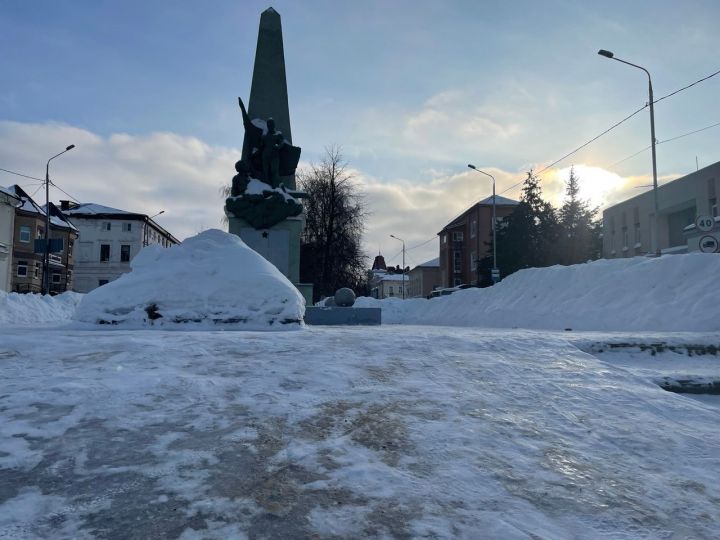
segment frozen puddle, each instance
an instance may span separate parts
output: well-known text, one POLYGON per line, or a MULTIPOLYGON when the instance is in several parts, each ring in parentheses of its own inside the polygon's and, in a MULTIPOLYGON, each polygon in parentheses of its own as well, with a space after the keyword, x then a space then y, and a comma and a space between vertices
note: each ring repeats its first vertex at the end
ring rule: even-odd
POLYGON ((0 341, 0 538, 128 537, 143 538, 468 537, 508 538, 677 537, 714 538, 720 534, 720 441, 718 407, 664 391, 641 373, 598 360, 561 337, 534 332, 396 326, 379 328, 315 329, 283 334, 212 332, 43 331, 15 330, 0 341))

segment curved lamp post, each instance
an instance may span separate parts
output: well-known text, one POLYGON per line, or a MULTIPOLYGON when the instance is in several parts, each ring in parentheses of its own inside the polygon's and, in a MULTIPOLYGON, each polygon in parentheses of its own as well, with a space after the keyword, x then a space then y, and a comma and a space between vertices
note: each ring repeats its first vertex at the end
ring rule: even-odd
POLYGON ((654 204, 655 212, 653 227, 654 231, 655 249, 655 256, 661 256, 659 233, 658 229, 659 219, 658 185, 657 180, 656 153, 656 144, 654 114, 654 103, 652 83, 650 73, 646 68, 618 58, 610 51, 602 49, 598 51, 599 55, 625 64, 642 70, 647 74, 648 78, 649 103, 650 113, 651 137, 652 159, 654 204))
POLYGON ((397 240, 402 242, 402 263, 403 267, 402 272, 402 298, 405 299, 406 282, 405 281, 405 244, 404 240, 395 236, 391 234, 389 236, 397 240))
MULTIPOLYGON (((495 184, 495 180, 494 176, 477 168, 473 164, 468 164, 468 167, 475 171, 491 178, 493 183, 493 217, 492 222, 493 244, 493 261, 492 278, 493 284, 497 283, 499 276, 499 271, 497 267, 496 248, 496 205, 495 184)), ((479 265, 479 261, 475 263, 479 265)), ((478 256, 479 258, 479 251, 478 256)))
POLYGON ((50 220, 49 191, 50 178, 49 177, 49 167, 50 161, 75 148, 75 144, 71 144, 63 151, 49 158, 46 165, 46 177, 45 181, 46 195, 46 223, 44 239, 43 277, 42 294, 50 294, 50 281, 49 260, 50 248, 49 244, 50 234, 50 220))

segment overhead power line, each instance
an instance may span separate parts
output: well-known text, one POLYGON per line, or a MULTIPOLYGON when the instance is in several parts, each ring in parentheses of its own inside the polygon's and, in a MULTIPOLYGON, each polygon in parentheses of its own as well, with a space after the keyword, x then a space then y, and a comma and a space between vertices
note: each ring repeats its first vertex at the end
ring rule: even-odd
POLYGON ((5 169, 0 167, 0 171, 6 172, 12 174, 26 178, 34 180, 38 180, 42 182, 46 181, 44 180, 46 179, 38 178, 20 173, 19 173, 15 171, 5 169))
POLYGON ((54 187, 79 204, 82 204, 79 200, 74 197, 66 192, 58 186, 51 180, 50 179, 50 184, 54 187))
MULTIPOLYGON (((669 142, 673 141, 698 133, 714 127, 720 126, 720 122, 705 126, 705 127, 688 132, 674 137, 657 142, 656 145, 660 145, 669 142)), ((648 150, 653 146, 650 145, 612 164, 608 168, 613 167, 638 155, 648 150)))
MULTIPOLYGON (((619 126, 645 109, 649 107, 649 103, 646 103, 645 105, 611 126, 599 134, 553 162, 534 174, 538 175, 564 160, 573 155, 590 144, 619 126)), ((720 74, 720 70, 695 81, 664 96, 654 100, 653 104, 668 98, 694 86, 715 76, 720 74)), ((523 179, 498 194, 503 194, 522 184, 523 179)))

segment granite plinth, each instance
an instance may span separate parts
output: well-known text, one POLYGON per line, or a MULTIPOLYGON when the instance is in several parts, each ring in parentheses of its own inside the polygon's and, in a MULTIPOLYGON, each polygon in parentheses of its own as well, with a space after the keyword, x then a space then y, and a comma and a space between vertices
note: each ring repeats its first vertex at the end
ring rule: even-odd
POLYGON ((306 307, 304 320, 306 324, 311 325, 381 325, 381 308, 375 308, 335 307, 314 307, 306 307))

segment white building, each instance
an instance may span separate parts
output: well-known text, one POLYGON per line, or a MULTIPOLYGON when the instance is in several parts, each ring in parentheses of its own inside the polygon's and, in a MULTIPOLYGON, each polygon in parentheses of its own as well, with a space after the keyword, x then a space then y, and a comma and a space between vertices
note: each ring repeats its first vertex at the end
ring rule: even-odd
POLYGON ((61 209, 72 221, 79 231, 79 239, 75 246, 75 268, 74 291, 85 293, 116 279, 121 275, 130 271, 130 262, 145 245, 156 244, 166 247, 180 243, 177 239, 145 214, 135 213, 91 203, 75 204, 68 201, 61 201, 61 209))
POLYGON ((406 271, 404 274, 400 268, 387 268, 383 257, 380 253, 375 259, 373 266, 368 275, 368 285, 371 297, 381 299, 391 297, 405 298, 409 297, 407 288, 409 279, 406 271))
POLYGON ((8 189, 0 187, 0 290, 8 292, 11 291, 13 240, 15 213, 16 207, 22 203, 21 199, 8 189))
MULTIPOLYGON (((659 248, 665 253, 692 251, 699 249, 700 234, 694 231, 696 218, 701 215, 719 217, 718 206, 718 192, 720 192, 720 161, 660 186, 658 190, 659 219, 658 224, 659 248)), ((654 195, 651 189, 643 193, 606 209, 603 213, 603 254, 604 258, 627 257, 642 255, 654 251, 655 242, 654 233, 654 195)))

